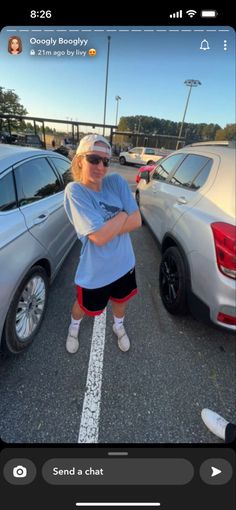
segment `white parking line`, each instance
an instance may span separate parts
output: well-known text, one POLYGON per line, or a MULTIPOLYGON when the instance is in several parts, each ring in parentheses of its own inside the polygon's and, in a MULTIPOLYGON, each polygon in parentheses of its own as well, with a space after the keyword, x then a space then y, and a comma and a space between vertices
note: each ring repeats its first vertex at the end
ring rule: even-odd
POLYGON ((91 347, 89 363, 87 376, 85 396, 84 399, 79 432, 78 443, 98 443, 99 425, 100 404, 101 398, 102 377, 103 367, 103 362, 105 341, 106 323, 106 308, 103 313, 95 318, 94 322, 91 347))

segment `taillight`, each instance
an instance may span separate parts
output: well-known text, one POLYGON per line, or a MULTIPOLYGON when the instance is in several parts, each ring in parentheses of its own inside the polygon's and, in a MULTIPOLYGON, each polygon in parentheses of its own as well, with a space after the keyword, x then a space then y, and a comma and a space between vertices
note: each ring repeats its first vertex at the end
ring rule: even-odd
POLYGON ((219 312, 217 318, 218 321, 227 324, 232 325, 236 325, 236 317, 225 314, 221 312, 219 312))
POLYGON ((220 222, 216 222, 211 224, 212 229, 214 238, 217 262, 220 271, 225 275, 231 278, 236 279, 236 226, 226 223, 220 222))

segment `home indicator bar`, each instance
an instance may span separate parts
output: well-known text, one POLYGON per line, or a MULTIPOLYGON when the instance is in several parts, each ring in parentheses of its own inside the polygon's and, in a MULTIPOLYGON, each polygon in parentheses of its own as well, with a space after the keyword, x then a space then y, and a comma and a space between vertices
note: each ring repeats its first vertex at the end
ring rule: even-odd
POLYGON ((155 507, 160 506, 160 503, 156 502, 140 503, 134 502, 130 503, 125 502, 121 503, 113 502, 109 502, 103 503, 105 502, 95 503, 90 503, 86 502, 88 503, 76 503, 76 506, 83 506, 92 507, 90 506, 99 507, 106 507, 113 506, 120 507, 124 506, 133 507, 155 507))

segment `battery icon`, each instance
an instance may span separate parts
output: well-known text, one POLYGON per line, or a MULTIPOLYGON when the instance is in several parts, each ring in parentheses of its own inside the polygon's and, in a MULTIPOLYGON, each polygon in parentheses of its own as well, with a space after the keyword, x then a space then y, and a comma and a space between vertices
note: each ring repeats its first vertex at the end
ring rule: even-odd
POLYGON ((216 12, 218 11, 212 10, 205 10, 201 11, 201 17, 206 18, 212 18, 216 17, 218 13, 216 12))

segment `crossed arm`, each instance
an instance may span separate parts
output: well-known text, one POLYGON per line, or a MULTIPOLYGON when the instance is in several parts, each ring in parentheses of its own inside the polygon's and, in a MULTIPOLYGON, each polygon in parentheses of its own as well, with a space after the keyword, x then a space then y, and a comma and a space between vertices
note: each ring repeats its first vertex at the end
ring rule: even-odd
POLYGON ((89 239, 98 246, 102 246, 104 245, 118 235, 126 233, 135 230, 141 226, 141 217, 139 209, 130 215, 123 211, 119 213, 113 218, 109 220, 97 231, 93 233, 88 235, 89 239))

